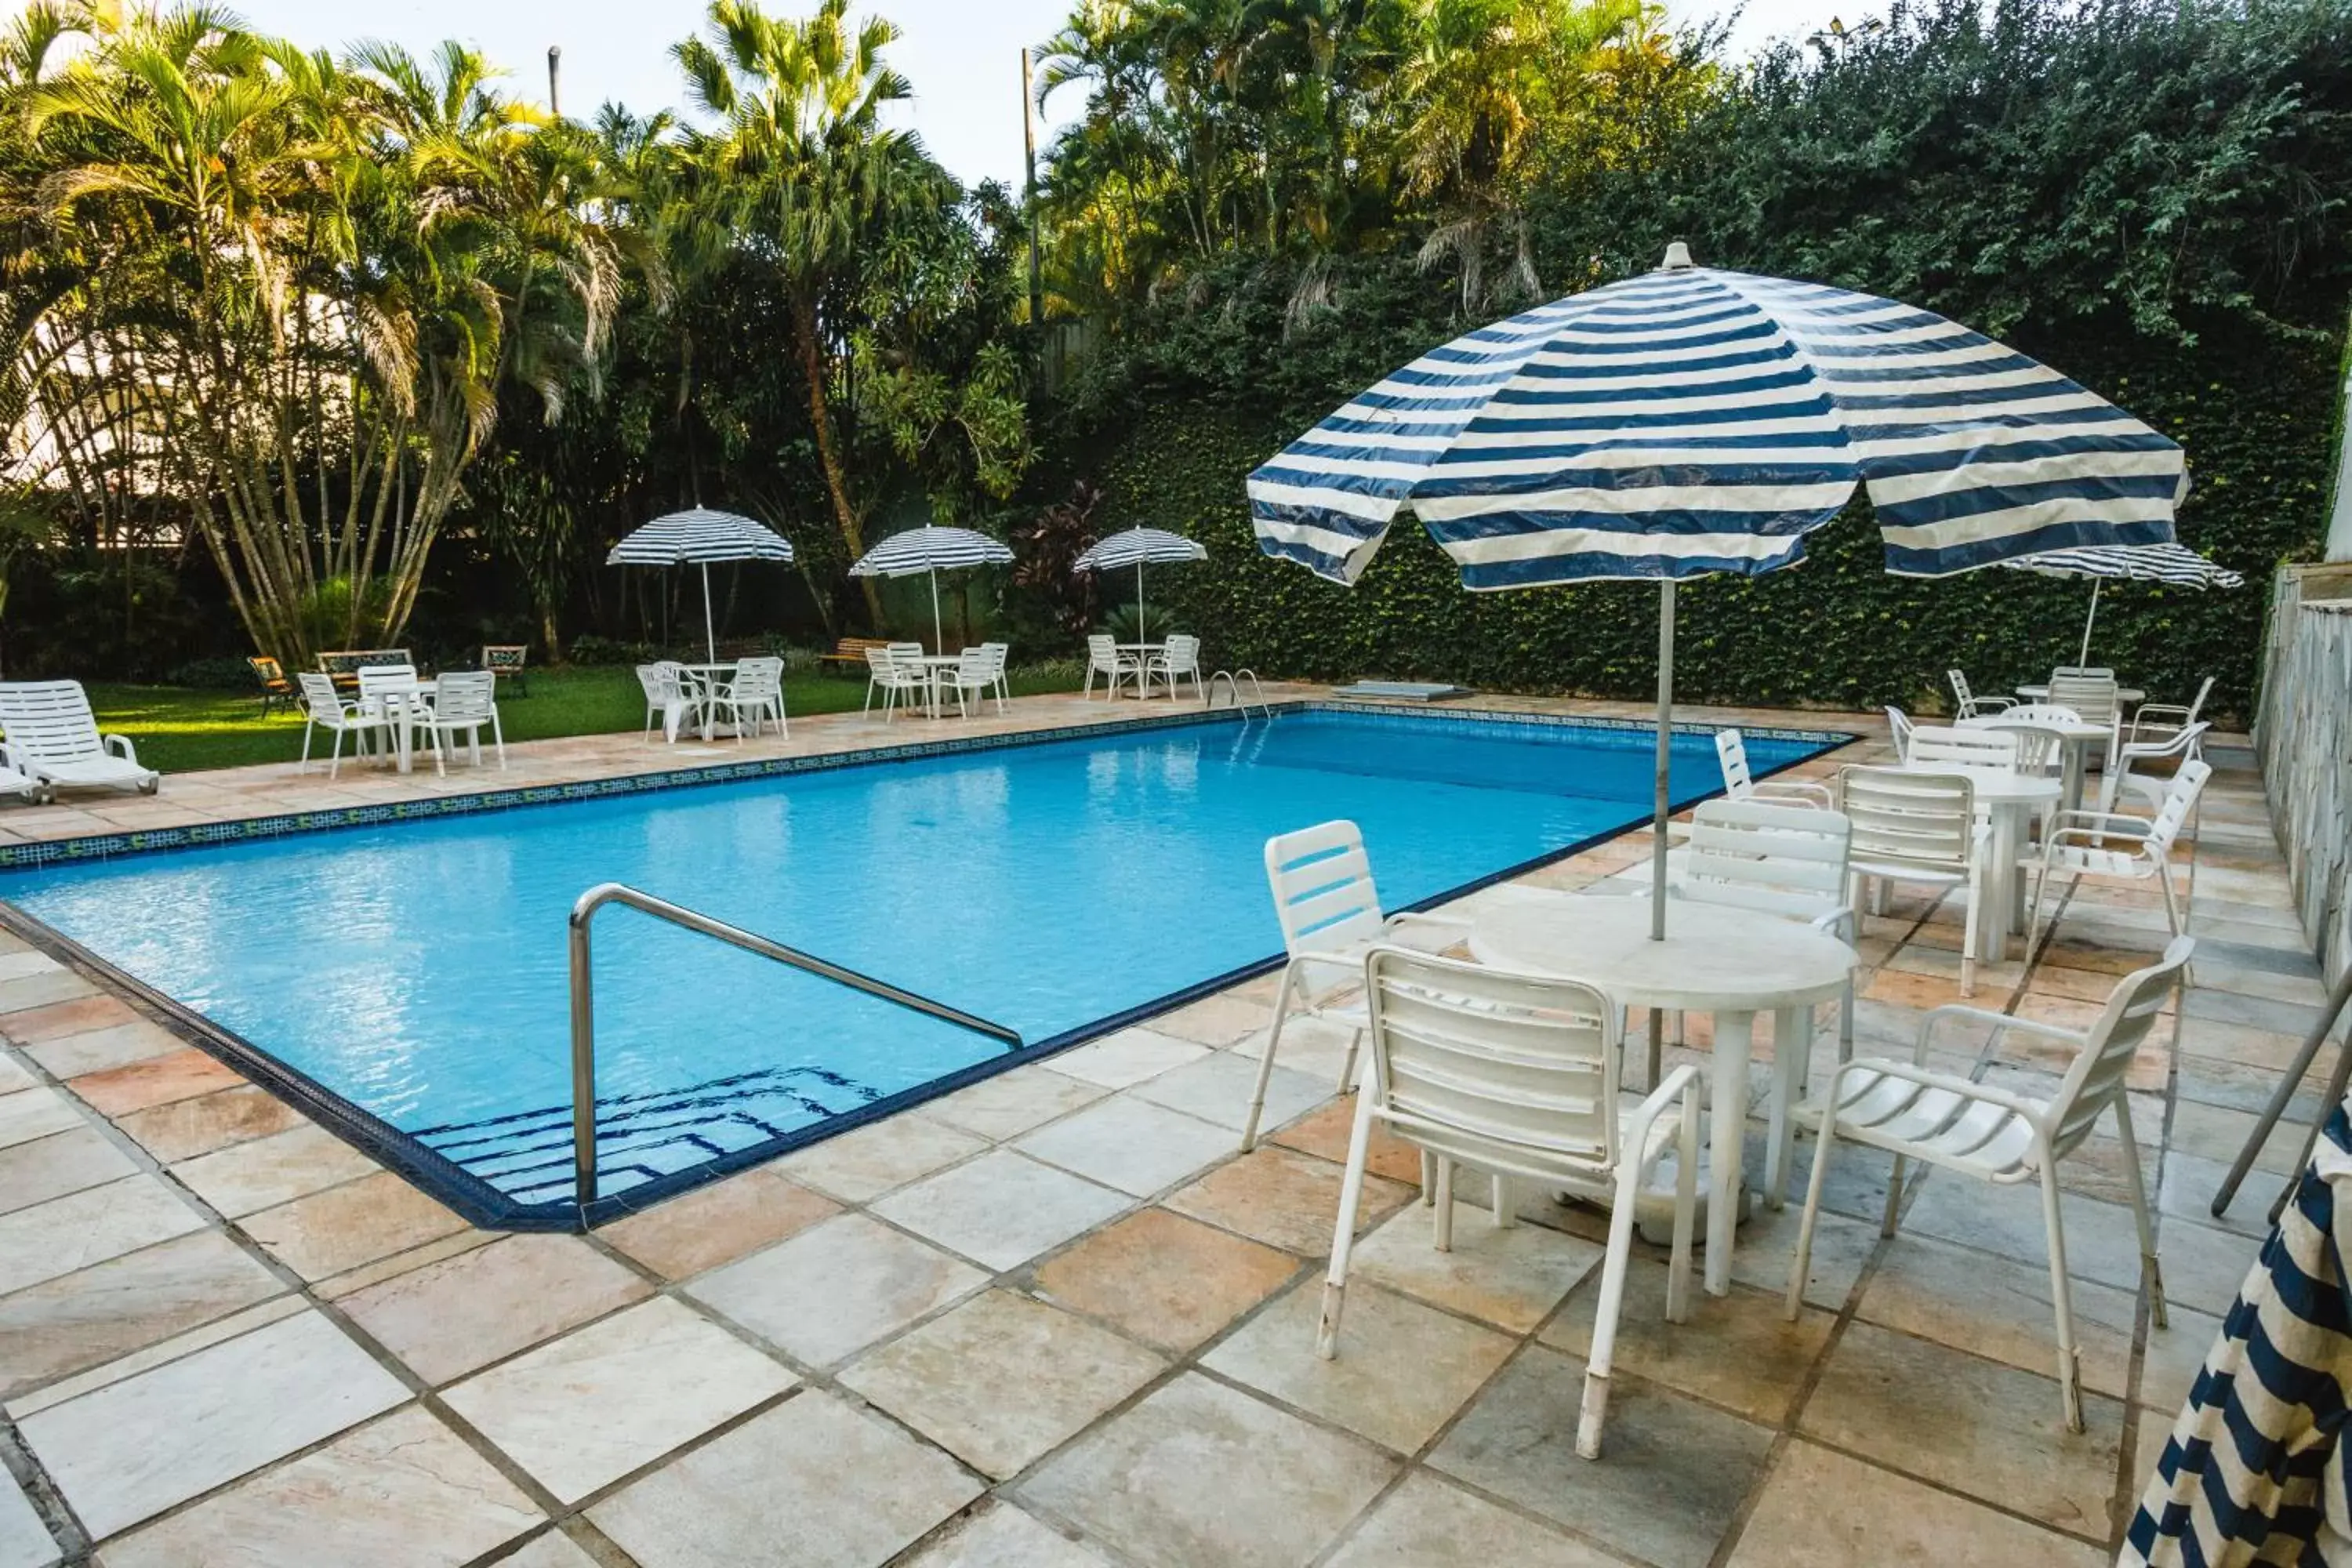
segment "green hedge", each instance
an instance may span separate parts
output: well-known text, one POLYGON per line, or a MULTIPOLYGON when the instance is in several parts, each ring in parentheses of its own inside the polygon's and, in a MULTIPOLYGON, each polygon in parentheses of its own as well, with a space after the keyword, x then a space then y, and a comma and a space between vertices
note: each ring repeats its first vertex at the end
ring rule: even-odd
MULTIPOLYGON (((1322 679, 1364 677, 1444 679, 1488 689, 1637 698, 1654 690, 1656 592, 1649 584, 1619 584, 1473 595, 1416 522, 1402 521, 1357 586, 1344 589, 1257 552, 1247 520, 1244 479, 1298 432, 1298 414, 1241 406, 1201 388, 1163 384, 1129 389, 1132 421, 1083 459, 1106 487, 1106 530, 1141 522, 1181 530, 1209 545, 1207 563, 1155 573, 1150 592, 1206 636, 1211 665, 1322 679)), ((2105 590, 2092 655, 2153 692, 2185 700, 2205 673, 2218 678, 2213 701, 2225 715, 2250 712, 2271 568, 2316 542, 2326 492, 2334 350, 2304 335, 2255 339, 2235 323, 2186 349, 2130 336, 2033 349, 2183 443, 2196 488, 2179 522, 2183 541, 2246 574, 2243 589, 2207 594, 2116 584, 2105 590)), ((1866 510, 1860 504, 1818 533, 1801 565, 1754 579, 1714 578, 1685 584, 1679 597, 1678 691, 1688 700, 1862 710, 1890 703, 1932 710, 1948 705, 1943 671, 1956 662, 1986 691, 2040 678, 2075 654, 2090 585, 1999 569, 1931 582, 1887 576, 1866 510)))

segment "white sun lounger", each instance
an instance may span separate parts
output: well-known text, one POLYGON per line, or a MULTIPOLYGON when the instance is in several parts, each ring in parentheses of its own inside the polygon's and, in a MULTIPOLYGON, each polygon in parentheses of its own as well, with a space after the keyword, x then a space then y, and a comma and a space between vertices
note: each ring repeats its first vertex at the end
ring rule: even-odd
POLYGON ((0 682, 0 725, 9 763, 21 773, 47 786, 129 788, 152 795, 160 784, 160 773, 139 764, 132 742, 121 735, 101 736, 82 687, 76 681, 0 682))

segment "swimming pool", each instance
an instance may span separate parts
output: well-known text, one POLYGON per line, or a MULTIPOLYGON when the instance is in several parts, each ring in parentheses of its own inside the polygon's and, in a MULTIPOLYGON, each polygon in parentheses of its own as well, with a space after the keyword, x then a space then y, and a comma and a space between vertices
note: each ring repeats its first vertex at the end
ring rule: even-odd
MULTIPOLYGON (((1424 902, 1559 854, 1646 816, 1654 734, 1638 726, 1320 708, 1241 724, 1230 713, 1181 724, 1099 730, 677 789, 47 866, 0 874, 0 896, 266 1058, 258 1066, 376 1143, 404 1170, 481 1224, 569 1224, 571 1169, 566 913, 587 887, 619 880, 1018 1031, 1022 1058, 1075 1042, 1263 966, 1281 950, 1260 858, 1268 835, 1342 816, 1360 824, 1389 906, 1424 902)), ((617 909, 596 922, 600 1189, 614 1203, 641 1202, 1003 1065, 1004 1044, 617 909)), ((1720 784, 1707 733, 1676 735, 1671 780, 1677 801, 1698 799, 1720 784)), ((1845 736, 1775 733, 1748 742, 1759 773, 1814 754, 1845 736)))

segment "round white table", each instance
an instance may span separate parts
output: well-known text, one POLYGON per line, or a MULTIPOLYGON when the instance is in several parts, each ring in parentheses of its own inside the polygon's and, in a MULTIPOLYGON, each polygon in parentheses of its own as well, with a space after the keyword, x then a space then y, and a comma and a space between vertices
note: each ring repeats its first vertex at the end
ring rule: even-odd
POLYGON ((1816 1004, 1842 997, 1858 955, 1843 942, 1805 923, 1677 899, 1668 908, 1664 940, 1650 939, 1650 903, 1643 899, 1560 894, 1499 904, 1476 917, 1468 942, 1478 962, 1518 972, 1576 978, 1596 985, 1622 1005, 1709 1013, 1714 1016, 1706 1289, 1716 1296, 1727 1294, 1740 1181, 1754 1018, 1759 1012, 1775 1012, 1775 1068, 1764 1189, 1775 1204, 1784 1196, 1792 1136, 1789 1108, 1801 1094, 1816 1004))
POLYGON ((1940 775, 1961 774, 1970 780, 1976 808, 1985 814, 1993 829, 1992 861, 1985 879, 1985 905, 1994 919, 1978 919, 1978 962, 1998 963, 2006 957, 2008 935, 2025 931, 2021 900, 2024 883, 2018 870, 2032 811, 2059 800, 2062 785, 2060 779, 1946 763, 1904 764, 1905 771, 1940 775))
POLYGON ((2084 722, 2071 723, 2037 720, 2011 720, 2000 714, 1989 713, 1956 721, 1958 727, 2000 730, 2033 730, 2055 736, 2063 756, 2061 797, 2062 810, 2081 810, 2086 771, 2086 757, 2093 746, 2103 750, 2113 737, 2107 726, 2084 722))
MULTIPOLYGON (((1135 659, 1135 687, 1138 699, 1149 701, 1148 676, 1151 658, 1163 650, 1165 644, 1154 642, 1125 642, 1115 645, 1120 653, 1133 655, 1135 659)), ((1172 680, 1170 684, 1171 701, 1175 693, 1172 680)))

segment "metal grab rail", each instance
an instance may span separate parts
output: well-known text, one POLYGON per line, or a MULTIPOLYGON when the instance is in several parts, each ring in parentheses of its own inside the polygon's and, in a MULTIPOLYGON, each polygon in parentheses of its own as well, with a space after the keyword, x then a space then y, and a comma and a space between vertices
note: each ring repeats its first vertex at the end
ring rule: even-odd
POLYGON ((1244 697, 1240 682, 1245 677, 1255 696, 1255 706, 1269 720, 1272 716, 1272 708, 1264 692, 1262 684, 1254 670, 1245 668, 1238 671, 1219 670, 1211 678, 1204 700, 1204 708, 1214 708, 1219 681, 1223 682, 1232 694, 1234 705, 1246 721, 1253 703, 1244 697))
POLYGON ((592 969, 591 923, 598 910, 617 902, 682 928, 802 971, 1019 1047, 1024 1043, 1015 1031, 622 884, 610 882, 588 889, 576 901, 568 919, 569 936, 575 1199, 583 1211, 596 1198, 595 1068, 592 969))

